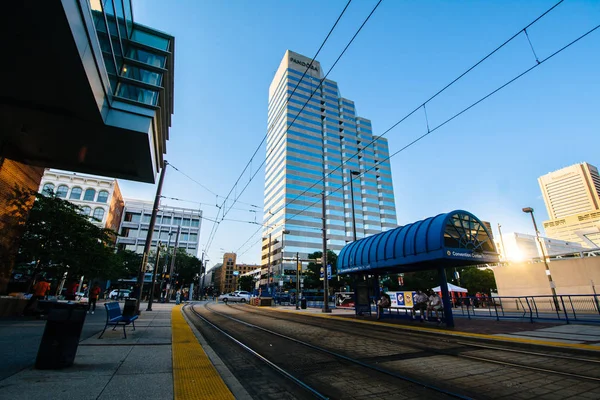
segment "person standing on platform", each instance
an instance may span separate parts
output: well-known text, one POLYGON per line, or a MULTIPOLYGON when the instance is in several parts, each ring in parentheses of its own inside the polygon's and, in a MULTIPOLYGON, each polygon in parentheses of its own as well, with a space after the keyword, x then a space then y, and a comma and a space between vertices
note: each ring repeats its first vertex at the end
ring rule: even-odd
POLYGON ((97 283, 96 282, 89 292, 88 307, 88 313, 94 314, 96 307, 96 303, 98 298, 101 291, 101 290, 97 283))

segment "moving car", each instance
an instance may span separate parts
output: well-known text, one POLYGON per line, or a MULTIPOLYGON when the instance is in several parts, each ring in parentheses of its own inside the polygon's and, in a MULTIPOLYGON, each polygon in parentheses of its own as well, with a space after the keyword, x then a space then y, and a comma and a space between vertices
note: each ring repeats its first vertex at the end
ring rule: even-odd
POLYGON ((109 297, 111 299, 118 299, 129 298, 130 296, 131 290, 127 289, 115 289, 110 292, 109 297))
POLYGON ((245 303, 249 301, 251 296, 251 293, 246 291, 236 291, 235 292, 224 294, 219 296, 217 299, 226 303, 229 302, 238 302, 245 303))

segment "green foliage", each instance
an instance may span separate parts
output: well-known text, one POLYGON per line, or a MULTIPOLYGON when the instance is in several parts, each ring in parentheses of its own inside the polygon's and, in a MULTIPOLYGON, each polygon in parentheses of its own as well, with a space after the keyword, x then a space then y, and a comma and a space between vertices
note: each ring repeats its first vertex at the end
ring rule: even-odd
POLYGON ((15 208, 14 215, 20 218, 19 221, 25 230, 21 238, 18 257, 20 262, 28 262, 37 261, 38 269, 52 274, 56 276, 68 271, 70 276, 110 277, 118 272, 117 266, 114 262, 114 250, 107 244, 112 243, 115 233, 111 230, 98 227, 80 213, 80 208, 51 194, 47 195, 36 193, 34 203, 29 213, 29 217, 25 219, 21 211, 25 206, 28 198, 32 194, 21 191, 15 191, 13 202, 15 208))
POLYGON ((460 272, 460 279, 462 286, 468 290, 470 295, 475 295, 475 293, 480 292, 490 294, 490 289, 496 289, 496 282, 492 269, 480 269, 476 267, 463 268, 460 272))
POLYGON ((251 276, 240 276, 237 281, 238 286, 239 290, 247 291, 251 292, 254 288, 255 283, 255 279, 251 276))
MULTIPOLYGON (((304 282, 304 289, 319 289, 323 288, 323 282, 320 278, 322 264, 318 264, 314 261, 308 263, 307 270, 303 272, 304 282)), ((336 274, 337 255, 332 250, 327 250, 327 264, 332 265, 332 275, 336 274)), ((343 286, 347 283, 345 279, 338 281, 336 277, 329 281, 330 287, 335 288, 343 286)), ((308 256, 309 259, 314 260, 322 257, 323 252, 314 252, 308 256)))

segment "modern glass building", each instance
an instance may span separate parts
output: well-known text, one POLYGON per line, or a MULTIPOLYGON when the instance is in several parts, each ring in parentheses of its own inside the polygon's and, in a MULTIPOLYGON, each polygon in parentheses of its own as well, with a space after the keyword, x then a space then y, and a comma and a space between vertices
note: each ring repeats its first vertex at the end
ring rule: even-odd
POLYGON ((397 227, 395 204, 387 140, 373 135, 371 121, 357 115, 354 102, 342 97, 337 83, 328 79, 322 81, 323 75, 320 63, 316 61, 308 69, 311 59, 287 50, 270 86, 269 93, 267 153, 264 201, 265 211, 262 247, 263 285, 267 279, 269 260, 273 266, 274 280, 280 280, 285 275, 295 275, 294 259, 297 252, 302 260, 310 254, 322 250, 322 208, 321 193, 325 191, 325 196, 327 249, 338 252, 349 242, 353 241, 352 210, 349 176, 353 175, 354 211, 358 239, 397 227))
POLYGON ((7 77, 0 90, 0 156, 26 164, 154 183, 156 174, 162 166, 173 110, 174 40, 172 36, 134 22, 131 0, 82 0, 44 1, 24 0, 8 3, 0 16, 0 25, 6 40, 4 49, 12 61, 0 66, 1 75, 7 77))

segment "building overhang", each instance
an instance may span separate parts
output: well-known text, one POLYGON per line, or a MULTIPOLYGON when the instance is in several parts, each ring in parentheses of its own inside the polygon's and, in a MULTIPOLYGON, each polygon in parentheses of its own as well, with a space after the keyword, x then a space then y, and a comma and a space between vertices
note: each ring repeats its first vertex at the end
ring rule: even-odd
POLYGON ((162 164, 162 156, 167 135, 159 125, 160 107, 149 108, 120 102, 111 97, 108 76, 94 26, 89 2, 85 0, 40 1, 24 0, 4 4, 0 22, 5 40, 3 50, 7 60, 0 67, 4 79, 0 94, 0 155, 26 164, 152 183, 162 164))

